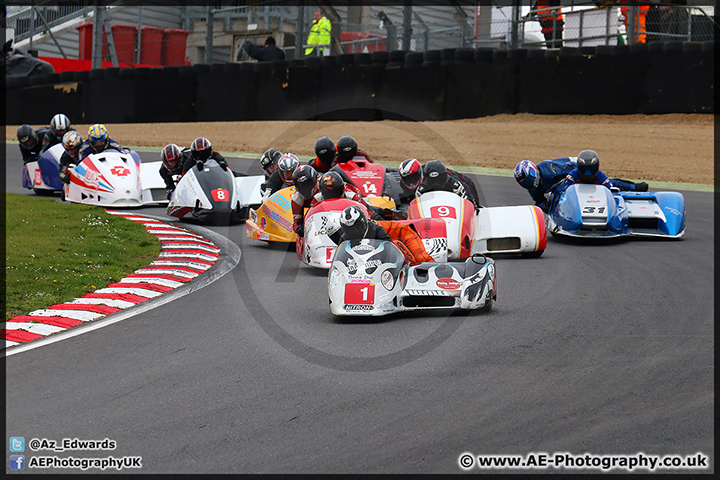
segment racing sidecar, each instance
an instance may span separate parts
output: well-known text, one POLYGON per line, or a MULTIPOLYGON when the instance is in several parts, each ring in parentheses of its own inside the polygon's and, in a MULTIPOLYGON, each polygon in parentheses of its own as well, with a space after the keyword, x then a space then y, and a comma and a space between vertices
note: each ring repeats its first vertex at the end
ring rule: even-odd
POLYGON ((64 151, 63 143, 58 143, 45 151, 37 160, 28 162, 23 166, 22 177, 22 183, 24 188, 31 189, 37 194, 42 195, 47 195, 63 190, 65 184, 58 179, 59 167, 59 161, 64 151))
POLYGON ((366 197, 371 205, 378 207, 390 209, 396 208, 401 202, 400 198, 402 191, 399 174, 394 175, 386 169, 384 165, 368 161, 361 157, 356 157, 343 163, 338 163, 333 169, 338 170, 346 182, 349 181, 359 189, 361 194, 366 197))
POLYGON ((63 195, 64 200, 107 207, 137 207, 149 204, 163 204, 168 202, 165 191, 165 184, 159 173, 161 162, 142 163, 138 154, 134 150, 118 151, 109 149, 100 153, 91 154, 74 167, 69 169, 70 183, 64 186, 63 195))
POLYGON ((256 207, 261 204, 260 184, 264 182, 264 176, 243 176, 235 177, 231 170, 223 170, 215 160, 210 159, 203 164, 202 171, 196 165, 179 180, 167 208, 167 214, 175 217, 213 223, 233 223, 248 219, 250 206, 256 207))
POLYGON ((680 238, 685 234, 685 208, 683 195, 678 192, 637 192, 621 191, 594 184, 573 184, 553 198, 547 220, 547 227, 553 235, 562 235, 574 237, 609 237, 632 236, 680 238))
MULTIPOLYGON (((298 237, 296 243, 296 254, 301 261, 310 266, 326 269, 330 267, 337 246, 329 237, 340 229, 339 219, 342 211, 349 206, 355 205, 362 209, 366 216, 371 217, 370 213, 364 205, 348 199, 341 198, 324 200, 309 208, 304 217, 304 237, 298 237)), ((399 222, 413 224, 429 255, 439 262, 446 262, 448 257, 445 222, 438 219, 429 219, 404 220, 399 222)))
POLYGON ((374 239, 363 239, 341 242, 335 254, 328 275, 328 290, 331 314, 338 316, 379 316, 407 310, 436 309, 479 309, 486 312, 491 310, 496 294, 496 273, 494 261, 482 254, 474 255, 463 262, 439 263, 424 263, 414 266, 409 266, 400 250, 391 242, 374 239))
POLYGON ((249 215, 248 219, 245 223, 246 229, 246 236, 249 238, 271 242, 295 242, 296 236, 293 230, 293 218, 291 208, 291 197, 295 190, 295 186, 290 186, 277 191, 268 197, 258 208, 249 210, 249 215))
POLYGON ((430 191, 411 201, 408 210, 408 219, 427 218, 443 218, 447 224, 448 255, 450 260, 466 259, 475 254, 520 253, 524 256, 535 257, 541 256, 546 247, 547 237, 544 218, 542 210, 535 206, 526 205, 518 206, 483 207, 476 213, 473 203, 451 192, 443 191, 430 191))

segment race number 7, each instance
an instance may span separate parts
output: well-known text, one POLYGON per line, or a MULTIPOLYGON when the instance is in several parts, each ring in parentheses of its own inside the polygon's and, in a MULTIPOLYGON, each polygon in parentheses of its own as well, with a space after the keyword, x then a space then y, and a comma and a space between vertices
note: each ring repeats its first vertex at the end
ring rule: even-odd
POLYGON ((375 285, 367 283, 349 283, 351 284, 346 284, 345 289, 344 304, 372 304, 374 301, 374 293, 375 285))
POLYGON ((440 217, 441 218, 457 218, 455 208, 451 206, 441 205, 443 206, 435 206, 430 209, 430 216, 434 218, 440 217))

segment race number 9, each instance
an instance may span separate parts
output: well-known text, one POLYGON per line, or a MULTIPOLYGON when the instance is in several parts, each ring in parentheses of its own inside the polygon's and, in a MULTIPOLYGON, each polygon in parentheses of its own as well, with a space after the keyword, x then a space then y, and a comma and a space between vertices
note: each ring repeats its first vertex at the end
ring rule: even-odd
POLYGON ((375 285, 367 283, 352 283, 346 284, 345 288, 344 303, 349 305, 354 304, 354 305, 363 304, 372 304, 374 301, 374 293, 375 285))
POLYGON ((215 190, 212 190, 212 196, 215 201, 220 202, 228 202, 229 200, 229 191, 225 190, 221 188, 219 188, 215 190))
POLYGON ((443 206, 435 206, 430 209, 430 216, 434 218, 451 218, 456 219, 456 212, 454 207, 442 205, 443 206))

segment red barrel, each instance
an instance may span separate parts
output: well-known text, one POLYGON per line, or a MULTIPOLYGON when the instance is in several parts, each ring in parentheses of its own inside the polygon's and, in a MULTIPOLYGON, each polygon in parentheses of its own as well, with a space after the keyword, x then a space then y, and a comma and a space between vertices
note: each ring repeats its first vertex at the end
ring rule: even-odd
POLYGON ((161 57, 162 58, 163 39, 164 29, 156 27, 146 26, 141 28, 141 38, 140 63, 145 65, 162 65, 161 57))
MULTIPOLYGON (((75 27, 79 33, 79 45, 78 49, 79 53, 79 59, 84 60, 92 60, 93 29, 93 22, 86 22, 88 23, 83 23, 75 27)), ((102 40, 103 46, 102 54, 104 60, 107 56, 107 37, 104 31, 102 40)))
POLYGON ((162 44, 163 53, 162 57, 164 66, 173 66, 186 65, 186 49, 187 37, 189 33, 187 30, 171 29, 165 29, 163 37, 163 46, 162 44))
POLYGON ((135 51, 137 27, 132 25, 117 24, 111 26, 118 63, 123 63, 130 64, 135 63, 135 51))

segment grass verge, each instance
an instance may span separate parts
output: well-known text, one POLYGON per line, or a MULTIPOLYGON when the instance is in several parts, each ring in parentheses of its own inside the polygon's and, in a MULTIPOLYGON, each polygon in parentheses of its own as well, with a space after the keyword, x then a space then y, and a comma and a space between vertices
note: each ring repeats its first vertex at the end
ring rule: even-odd
POLYGON ((5 282, 6 292, 4 310, 7 319, 55 304, 69 301, 124 278, 129 273, 155 260, 161 249, 160 242, 140 224, 107 213, 97 206, 58 202, 56 198, 41 198, 18 194, 6 194, 6 251, 5 282))

